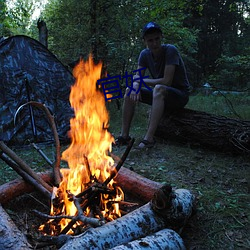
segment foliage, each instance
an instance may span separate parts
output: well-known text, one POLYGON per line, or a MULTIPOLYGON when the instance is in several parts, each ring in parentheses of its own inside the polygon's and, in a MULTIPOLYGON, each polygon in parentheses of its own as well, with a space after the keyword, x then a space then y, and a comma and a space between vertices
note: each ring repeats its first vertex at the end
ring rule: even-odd
MULTIPOLYGON (((137 1, 127 0, 116 1, 112 0, 86 1, 68 0, 50 0, 47 4, 40 17, 46 22, 49 32, 49 49, 67 66, 81 56, 86 58, 91 51, 95 60, 103 62, 104 70, 111 75, 123 75, 126 71, 131 74, 136 68, 139 51, 145 47, 141 38, 141 30, 144 24, 150 21, 156 21, 162 26, 165 43, 174 43, 180 51, 185 62, 190 80, 194 87, 198 87, 206 79, 212 79, 213 83, 221 87, 231 89, 235 87, 243 89, 249 85, 249 65, 242 62, 249 53, 250 25, 249 16, 250 8, 249 1, 245 0, 193 0, 174 0, 170 1, 156 0, 137 1)), ((3 35, 18 34, 27 34, 37 39, 36 19, 30 19, 33 15, 35 7, 40 4, 42 7, 42 1, 28 0, 16 0, 15 6, 7 12, 5 1, 1 1, 2 6, 0 14, 1 22, 0 30, 3 35)))
MULTIPOLYGON (((233 57, 237 55, 245 56, 248 46, 248 50, 249 48, 249 24, 247 21, 249 14, 249 1, 245 0, 244 1, 226 0, 228 1, 220 0, 219 1, 209 0, 205 1, 201 0, 195 0, 189 5, 191 15, 187 18, 186 23, 199 29, 198 42, 198 62, 201 67, 197 72, 199 74, 198 79, 207 78, 210 74, 214 74, 217 66, 217 61, 221 56, 233 57)), ((227 77, 221 84, 227 86, 227 77)), ((243 81, 241 87, 245 87, 247 83, 243 81)))
POLYGON ((224 56, 224 55, 216 61, 216 69, 214 73, 209 76, 208 81, 212 83, 216 83, 216 87, 218 87, 223 88, 225 85, 228 90, 241 90, 246 89, 247 86, 250 86, 250 70, 249 72, 250 66, 250 56, 248 55, 238 55, 230 57, 224 56))

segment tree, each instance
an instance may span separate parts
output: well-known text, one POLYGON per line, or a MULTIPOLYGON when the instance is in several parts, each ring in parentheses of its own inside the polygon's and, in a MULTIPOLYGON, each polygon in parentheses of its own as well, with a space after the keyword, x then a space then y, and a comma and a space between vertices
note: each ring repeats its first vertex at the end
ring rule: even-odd
MULTIPOLYGON (((246 53, 247 42, 249 45, 249 23, 247 23, 247 14, 249 17, 249 2, 246 0, 241 1, 229 0, 209 0, 205 1, 201 0, 195 0, 190 3, 188 12, 192 14, 185 20, 189 25, 199 29, 198 50, 198 54, 197 58, 200 66, 199 76, 198 77, 200 80, 205 79, 218 79, 218 77, 221 73, 222 60, 217 60, 223 57, 234 57, 236 60, 238 55, 242 54, 243 57, 246 53)), ((224 78, 221 85, 226 85, 228 82, 229 76, 235 73, 233 71, 225 77, 225 74, 220 76, 220 80, 224 78)), ((223 70, 227 71, 231 69, 226 68, 223 70)), ((247 84, 245 81, 243 85, 247 84)), ((226 67, 226 64, 222 65, 226 67)), ((239 67, 238 70, 242 70, 239 67)), ((215 84, 219 84, 215 82, 215 84)))

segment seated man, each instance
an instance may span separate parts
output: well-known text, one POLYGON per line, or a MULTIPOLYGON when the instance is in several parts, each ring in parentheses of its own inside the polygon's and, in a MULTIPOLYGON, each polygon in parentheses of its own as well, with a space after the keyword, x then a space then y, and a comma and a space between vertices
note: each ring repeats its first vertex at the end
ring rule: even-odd
POLYGON ((187 103, 189 99, 189 93, 190 85, 187 77, 184 63, 176 47, 170 44, 162 44, 162 31, 160 26, 154 22, 150 22, 143 27, 142 36, 145 44, 147 48, 141 51, 138 61, 138 65, 137 69, 139 73, 134 76, 133 89, 127 88, 125 93, 123 106, 122 123, 122 128, 121 135, 116 140, 116 146, 127 145, 131 138, 130 138, 129 134, 131 123, 134 113, 136 101, 140 101, 152 105, 150 119, 148 129, 143 139, 138 146, 140 148, 144 148, 153 147, 154 143, 154 135, 161 118, 164 112, 170 112, 184 107, 187 103), (144 78, 143 80, 146 86, 153 88, 153 91, 146 88, 140 88, 140 81, 139 72, 143 77, 146 69, 148 69, 152 78, 144 78))

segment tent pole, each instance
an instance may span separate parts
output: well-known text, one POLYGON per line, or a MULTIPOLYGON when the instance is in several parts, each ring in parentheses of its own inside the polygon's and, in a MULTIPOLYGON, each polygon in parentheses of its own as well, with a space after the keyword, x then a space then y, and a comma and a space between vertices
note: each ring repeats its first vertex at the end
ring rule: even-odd
MULTIPOLYGON (((35 122, 33 110, 32 106, 29 103, 29 109, 31 121, 32 130, 35 143, 36 141, 37 143, 37 132, 35 122)), ((28 102, 32 101, 31 100, 30 97, 29 86, 29 82, 27 78, 25 78, 25 85, 27 94, 28 102)))

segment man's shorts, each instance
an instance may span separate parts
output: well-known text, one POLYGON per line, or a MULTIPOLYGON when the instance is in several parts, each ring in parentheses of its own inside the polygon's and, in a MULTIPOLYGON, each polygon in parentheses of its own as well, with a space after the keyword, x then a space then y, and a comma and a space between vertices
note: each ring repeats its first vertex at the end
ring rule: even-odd
MULTIPOLYGON (((187 103, 189 99, 189 95, 188 91, 185 91, 181 90, 171 87, 166 86, 167 92, 165 99, 165 110, 166 112, 173 111, 183 108, 187 103)), ((150 90, 145 88, 141 88, 140 92, 141 96, 140 102, 152 105, 153 95, 153 89, 151 92, 150 90)))

